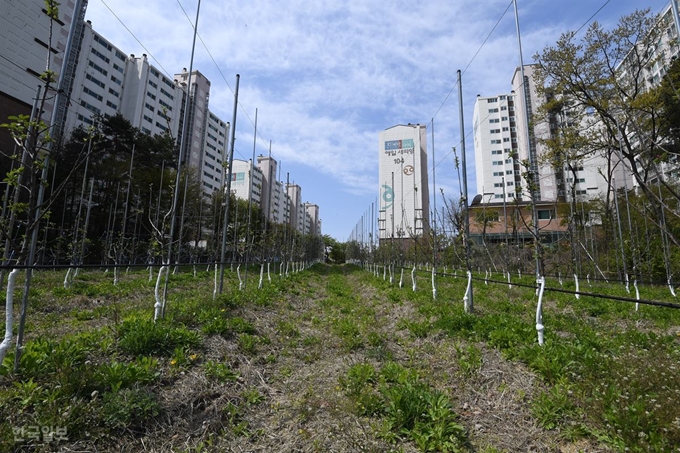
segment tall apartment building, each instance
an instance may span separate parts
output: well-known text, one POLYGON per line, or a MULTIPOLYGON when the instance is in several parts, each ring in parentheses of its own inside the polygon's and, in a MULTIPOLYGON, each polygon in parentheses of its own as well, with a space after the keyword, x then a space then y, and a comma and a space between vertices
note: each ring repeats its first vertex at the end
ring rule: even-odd
POLYGON ((514 94, 501 94, 491 97, 477 96, 473 116, 473 125, 477 190, 483 197, 483 202, 492 202, 500 200, 522 199, 522 171, 518 157, 518 143, 514 99, 514 94))
POLYGON ((92 29, 91 23, 87 22, 83 29, 70 106, 67 113, 63 130, 66 137, 79 126, 93 126, 96 115, 107 118, 120 113, 136 127, 148 134, 158 134, 178 129, 181 98, 171 104, 169 100, 159 99, 151 84, 156 84, 152 79, 154 74, 158 77, 158 72, 150 66, 145 55, 138 58, 126 54, 92 29), (168 105, 167 113, 168 117, 161 117, 164 103, 168 105))
MULTIPOLYGON (((549 122, 541 119, 535 114, 546 101, 545 96, 540 93, 536 84, 535 71, 535 65, 525 65, 523 81, 521 68, 516 68, 512 78, 512 92, 517 95, 515 106, 513 113, 515 119, 517 130, 518 157, 520 162, 524 161, 530 163, 530 167, 521 171, 531 170, 537 179, 537 201, 553 201, 557 199, 559 190, 557 173, 545 159, 540 158, 546 154, 547 148, 541 141, 550 138, 551 131, 549 122)), ((528 199, 529 194, 526 181, 523 181, 523 192, 528 199)))
MULTIPOLYGON (((67 55, 68 37, 73 26, 76 37, 78 28, 83 22, 87 0, 73 0, 63 1, 59 6, 58 20, 53 21, 47 16, 43 0, 0 1, 0 81, 0 123, 8 122, 8 116, 22 114, 29 115, 39 86, 43 86, 40 76, 47 68, 47 61, 49 56, 50 69, 56 73, 57 79, 62 78, 67 93, 72 82, 74 53, 78 45, 71 46, 71 52, 67 55), (52 28, 52 36, 51 43, 49 36, 50 24, 52 28)), ((53 104, 57 86, 53 84, 54 92, 49 94, 43 110, 42 120, 51 125, 53 112, 58 122, 59 108, 55 113, 53 104)), ((0 129, 0 149, 11 155, 14 144, 6 129, 0 129)), ((62 107, 66 105, 66 98, 63 97, 62 107)))
POLYGON ((304 227, 305 213, 304 206, 302 202, 301 186, 293 183, 286 184, 287 204, 287 208, 286 223, 292 228, 299 232, 303 232, 304 227))
POLYGON ((566 109, 560 114, 544 118, 536 113, 547 100, 536 84, 535 65, 525 65, 523 83, 520 68, 516 69, 513 76, 511 93, 490 97, 477 96, 473 119, 477 188, 483 203, 518 200, 526 202, 530 200, 527 183, 524 175, 530 168, 537 177, 537 203, 571 200, 571 188, 575 184, 575 196, 581 200, 601 198, 609 190, 611 182, 604 175, 611 171, 611 176, 622 184, 631 180, 614 154, 594 153, 556 169, 546 157, 549 151, 544 141, 550 139, 560 126, 577 121, 582 122, 584 127, 597 127, 587 115, 566 109), (533 163, 529 169, 524 166, 527 162, 533 163), (612 164, 613 170, 607 169, 612 164))
POLYGON ((70 97, 71 102, 64 120, 63 132, 66 138, 77 126, 92 126, 97 115, 106 118, 119 113, 131 122, 132 126, 149 135, 169 134, 180 143, 183 130, 185 105, 188 105, 188 134, 184 144, 184 164, 194 168, 201 181, 204 193, 209 195, 224 185, 223 159, 226 153, 228 136, 228 125, 209 110, 210 81, 198 71, 193 71, 190 78, 186 70, 170 78, 149 63, 147 55, 138 56, 126 54, 92 28, 92 24, 88 21, 82 27, 77 56, 73 87, 70 97))
POLYGON ((204 192, 209 194, 217 190, 226 190, 226 172, 223 163, 228 161, 227 150, 227 145, 229 134, 230 123, 225 122, 209 111, 205 133, 203 140, 204 147, 202 152, 203 156, 201 175, 202 183, 204 192))
POLYGON ((280 190, 277 192, 276 179, 278 165, 277 161, 270 156, 259 155, 257 158, 257 167, 261 170, 263 179, 263 188, 261 196, 261 208, 270 221, 277 221, 280 211, 280 190))
POLYGON ((426 126, 418 124, 392 126, 379 134, 379 213, 378 226, 381 240, 394 238, 405 239, 421 236, 429 231, 429 198, 426 131, 426 126))
POLYGON ((259 207, 261 203, 261 197, 263 177, 262 172, 259 167, 253 165, 252 159, 247 161, 235 159, 233 160, 231 188, 232 193, 238 198, 245 200, 251 201, 259 207))
POLYGON ((307 202, 304 203, 305 215, 305 219, 304 234, 308 234, 314 236, 320 236, 319 219, 319 206, 312 203, 307 202))
MULTIPOLYGON (((651 36, 641 37, 641 44, 635 53, 633 48, 617 69, 621 79, 637 77, 636 83, 646 90, 650 90, 658 86, 668 71, 671 65, 680 55, 680 19, 679 8, 677 0, 670 0, 658 16, 658 20, 650 34, 651 36), (644 68, 639 68, 640 55, 649 58, 649 63, 644 68)), ((680 181, 680 160, 676 156, 658 163, 658 171, 663 179, 673 181, 680 181)), ((629 131, 630 137, 634 140, 635 131, 629 131)), ((653 174, 652 179, 657 177, 653 174)))

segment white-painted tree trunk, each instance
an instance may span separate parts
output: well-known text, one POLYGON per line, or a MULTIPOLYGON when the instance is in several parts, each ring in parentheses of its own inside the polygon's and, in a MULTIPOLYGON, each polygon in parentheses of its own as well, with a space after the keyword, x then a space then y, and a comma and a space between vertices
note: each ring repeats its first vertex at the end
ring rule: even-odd
POLYGON ((70 287, 71 283, 71 276, 72 268, 69 267, 67 270, 63 284, 64 289, 68 289, 70 287))
POLYGON ((154 319, 154 323, 159 319, 161 315, 164 302, 162 299, 160 289, 162 277, 164 272, 169 271, 168 264, 163 264, 159 270, 156 282, 155 289, 154 319))
POLYGON ((464 304, 464 309, 466 313, 470 313, 471 312, 471 308, 469 302, 469 295, 471 290, 472 280, 472 275, 471 271, 467 271, 468 281, 466 289, 463 300, 464 304))
POLYGON ((240 269, 240 265, 239 263, 236 270, 239 281, 239 290, 242 290, 243 288, 243 281, 241 277, 240 269))
POLYGON ((676 294, 675 290, 669 277, 668 282, 668 286, 671 294, 674 298, 677 297, 676 294))
POLYGON ((400 275, 399 288, 403 288, 403 280, 404 270, 402 267, 400 275))
POLYGON ((434 266, 432 267, 431 276, 432 288, 433 300, 436 300, 437 296, 436 277, 436 267, 434 266))
POLYGON ((6 294, 6 322, 4 339, 0 345, 0 363, 1 365, 11 344, 13 336, 13 300, 15 281, 20 269, 14 269, 9 273, 6 294))
POLYGON ((272 264, 268 262, 267 265, 267 274, 268 282, 271 283, 270 265, 270 264, 272 264))
POLYGON ((413 292, 416 292, 417 288, 416 279, 416 266, 414 265, 411 272, 412 284, 412 288, 413 292))
POLYGON ((579 282, 578 277, 575 273, 574 275, 575 285, 575 290, 576 292, 575 297, 576 299, 580 299, 580 295, 579 293, 580 291, 579 286, 579 282))
POLYGON ((511 279, 511 275, 509 271, 508 270, 507 276, 508 288, 512 288, 511 279))
MULTIPOLYGON (((637 279, 634 279, 634 283, 633 284, 635 289, 636 295, 636 300, 640 301, 640 294, 639 289, 637 283, 637 279)), ((636 313, 639 309, 639 302, 636 302, 635 309, 636 313)))
POLYGON ((545 282, 545 277, 539 277, 539 291, 537 308, 536 315, 536 328, 538 336, 538 342, 541 347, 544 343, 544 327, 542 315, 542 299, 544 294, 545 282))
POLYGON ((258 289, 262 289, 263 283, 264 269, 264 265, 262 262, 261 266, 260 275, 258 286, 258 289))
POLYGON ((215 300, 218 292, 218 267, 219 266, 215 265, 214 272, 214 283, 213 300, 215 300))

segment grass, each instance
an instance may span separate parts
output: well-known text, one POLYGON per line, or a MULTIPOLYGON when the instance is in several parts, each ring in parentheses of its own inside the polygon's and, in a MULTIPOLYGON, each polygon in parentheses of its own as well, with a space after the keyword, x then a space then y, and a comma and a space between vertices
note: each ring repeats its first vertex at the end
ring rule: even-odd
MULTIPOLYGON (((145 271, 120 275, 120 284, 113 286, 111 274, 83 271, 68 290, 62 287, 63 274, 36 272, 26 343, 18 374, 12 374, 13 352, 0 368, 0 451, 49 448, 36 441, 14 441, 13 428, 32 426, 68 427, 69 446, 110 451, 142 449, 142 437, 155 448, 182 451, 268 450, 353 451, 516 451, 531 445, 536 452, 574 447, 636 451, 677 451, 680 439, 678 364, 680 360, 679 311, 641 306, 595 298, 547 292, 544 302, 545 346, 537 345, 535 326, 536 297, 532 289, 475 281, 475 313, 463 312, 464 278, 439 277, 438 299, 433 301, 428 272, 419 273, 418 289, 414 294, 409 283, 401 289, 354 266, 316 266, 308 271, 274 279, 258 292, 255 277, 244 291, 238 291, 235 276, 227 274, 225 294, 212 298, 212 273, 186 271, 170 278, 167 320, 152 322, 153 288, 145 271), (529 385, 513 380, 519 375, 533 379, 529 385)), ((626 297, 624 287, 594 283, 592 288, 582 283, 583 290, 626 297)), ((640 286, 644 298, 668 300, 667 289, 640 286)), ((533 285, 531 275, 520 282, 533 285)))

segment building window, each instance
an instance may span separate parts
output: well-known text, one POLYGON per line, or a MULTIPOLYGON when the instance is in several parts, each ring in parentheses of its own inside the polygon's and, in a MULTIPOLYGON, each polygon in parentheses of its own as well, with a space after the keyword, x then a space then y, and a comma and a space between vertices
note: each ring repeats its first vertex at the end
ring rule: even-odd
POLYGON ((106 88, 106 87, 105 83, 102 82, 97 79, 89 74, 86 74, 86 79, 91 81, 102 88, 106 88))
POLYGON ((546 210, 538 210, 537 212, 537 216, 539 220, 550 220, 554 218, 552 209, 548 209, 546 210))
POLYGON ((96 114, 100 114, 100 112, 101 112, 99 108, 97 108, 83 100, 81 100, 81 106, 85 107, 88 110, 96 114))
POLYGON ((162 88, 160 88, 161 93, 165 95, 171 99, 171 100, 175 100, 174 99, 173 95, 172 95, 166 91, 162 88))
POLYGON ((108 90, 110 94, 114 95, 115 97, 119 97, 119 93, 111 88, 108 89, 110 90, 108 90))
POLYGON ((495 109, 490 109, 489 108, 488 113, 496 113, 498 112, 498 108, 493 108, 495 109))
POLYGON ((104 100, 103 99, 103 97, 97 93, 91 90, 86 87, 83 87, 83 92, 95 98, 100 101, 104 100))
POLYGON ((99 58, 106 62, 107 64, 110 63, 110 59, 98 51, 93 47, 91 50, 91 52, 99 58))
POLYGON ((104 47, 109 51, 112 51, 112 46, 102 38, 99 36, 95 34, 93 39, 104 47))
POLYGON ((101 73, 105 76, 107 75, 107 70, 104 69, 99 66, 93 62, 89 60, 88 61, 88 65, 93 68, 97 71, 101 73))
POLYGON ((84 123, 91 125, 93 124, 93 121, 89 118, 82 116, 84 115, 78 114, 77 116, 78 120, 84 123))

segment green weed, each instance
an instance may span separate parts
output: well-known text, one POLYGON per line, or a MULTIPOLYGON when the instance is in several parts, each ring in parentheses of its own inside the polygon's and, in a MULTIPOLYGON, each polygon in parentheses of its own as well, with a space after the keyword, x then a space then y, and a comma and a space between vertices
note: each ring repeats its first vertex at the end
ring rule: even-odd
POLYGON ((118 328, 118 344, 122 351, 135 356, 144 355, 153 355, 166 356, 171 354, 177 348, 197 347, 200 343, 199 335, 183 326, 173 326, 163 321, 155 322, 151 319, 135 318, 123 322, 118 328))

